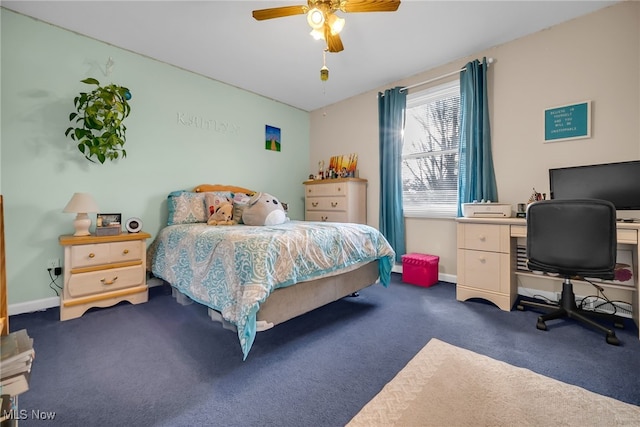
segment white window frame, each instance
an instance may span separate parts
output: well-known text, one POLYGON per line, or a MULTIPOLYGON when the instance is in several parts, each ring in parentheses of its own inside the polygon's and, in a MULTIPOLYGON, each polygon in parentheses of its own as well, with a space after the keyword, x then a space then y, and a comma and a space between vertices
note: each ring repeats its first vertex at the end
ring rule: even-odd
MULTIPOLYGON (((420 206, 407 206, 405 195, 403 189, 403 200, 405 200, 404 209, 404 217, 440 218, 453 218, 457 217, 458 207, 458 190, 456 181, 455 186, 455 196, 451 203, 443 204, 427 204, 420 206)), ((450 82, 444 83, 425 90, 414 93, 407 96, 407 115, 404 122, 410 119, 408 109, 442 99, 445 99, 455 95, 459 95, 459 91, 460 83, 458 79, 450 82)), ((439 156, 446 154, 458 153, 458 147, 447 150, 435 151, 402 155, 404 165, 404 159, 415 158, 419 158, 433 156, 439 156)), ((459 170, 459 163, 456 162, 456 170, 459 170)), ((406 139, 407 134, 403 135, 406 139)))

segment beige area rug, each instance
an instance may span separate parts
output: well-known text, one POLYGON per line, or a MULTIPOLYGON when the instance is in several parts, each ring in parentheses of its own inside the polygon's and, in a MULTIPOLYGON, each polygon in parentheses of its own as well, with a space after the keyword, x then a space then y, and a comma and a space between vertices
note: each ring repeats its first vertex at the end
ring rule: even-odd
POLYGON ((433 338, 349 423, 348 427, 367 426, 531 426, 640 426, 640 407, 597 394, 541 375, 446 343, 433 338))

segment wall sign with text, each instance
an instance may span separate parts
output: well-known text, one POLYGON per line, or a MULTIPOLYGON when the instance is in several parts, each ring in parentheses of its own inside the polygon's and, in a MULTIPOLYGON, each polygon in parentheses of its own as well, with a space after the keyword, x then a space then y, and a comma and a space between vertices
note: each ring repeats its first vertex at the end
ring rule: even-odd
POLYGON ((591 135, 591 101, 586 101, 580 103, 550 108, 544 110, 544 142, 563 141, 584 138, 589 138, 591 135))

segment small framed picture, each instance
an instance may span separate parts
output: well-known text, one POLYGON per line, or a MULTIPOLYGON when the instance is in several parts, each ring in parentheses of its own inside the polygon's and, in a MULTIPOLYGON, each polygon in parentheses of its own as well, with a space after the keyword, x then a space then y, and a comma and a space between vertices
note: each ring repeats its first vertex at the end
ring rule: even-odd
POLYGON ((121 213, 97 213, 96 226, 98 227, 119 226, 121 223, 121 213))

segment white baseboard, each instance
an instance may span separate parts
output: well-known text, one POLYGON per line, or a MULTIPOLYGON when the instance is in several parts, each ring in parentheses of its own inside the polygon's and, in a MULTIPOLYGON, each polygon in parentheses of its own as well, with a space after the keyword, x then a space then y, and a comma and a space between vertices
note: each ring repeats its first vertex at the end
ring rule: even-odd
POLYGON ((12 304, 8 306, 8 312, 10 316, 38 311, 42 311, 51 308, 60 306, 60 297, 49 297, 47 298, 31 301, 20 303, 12 304))

